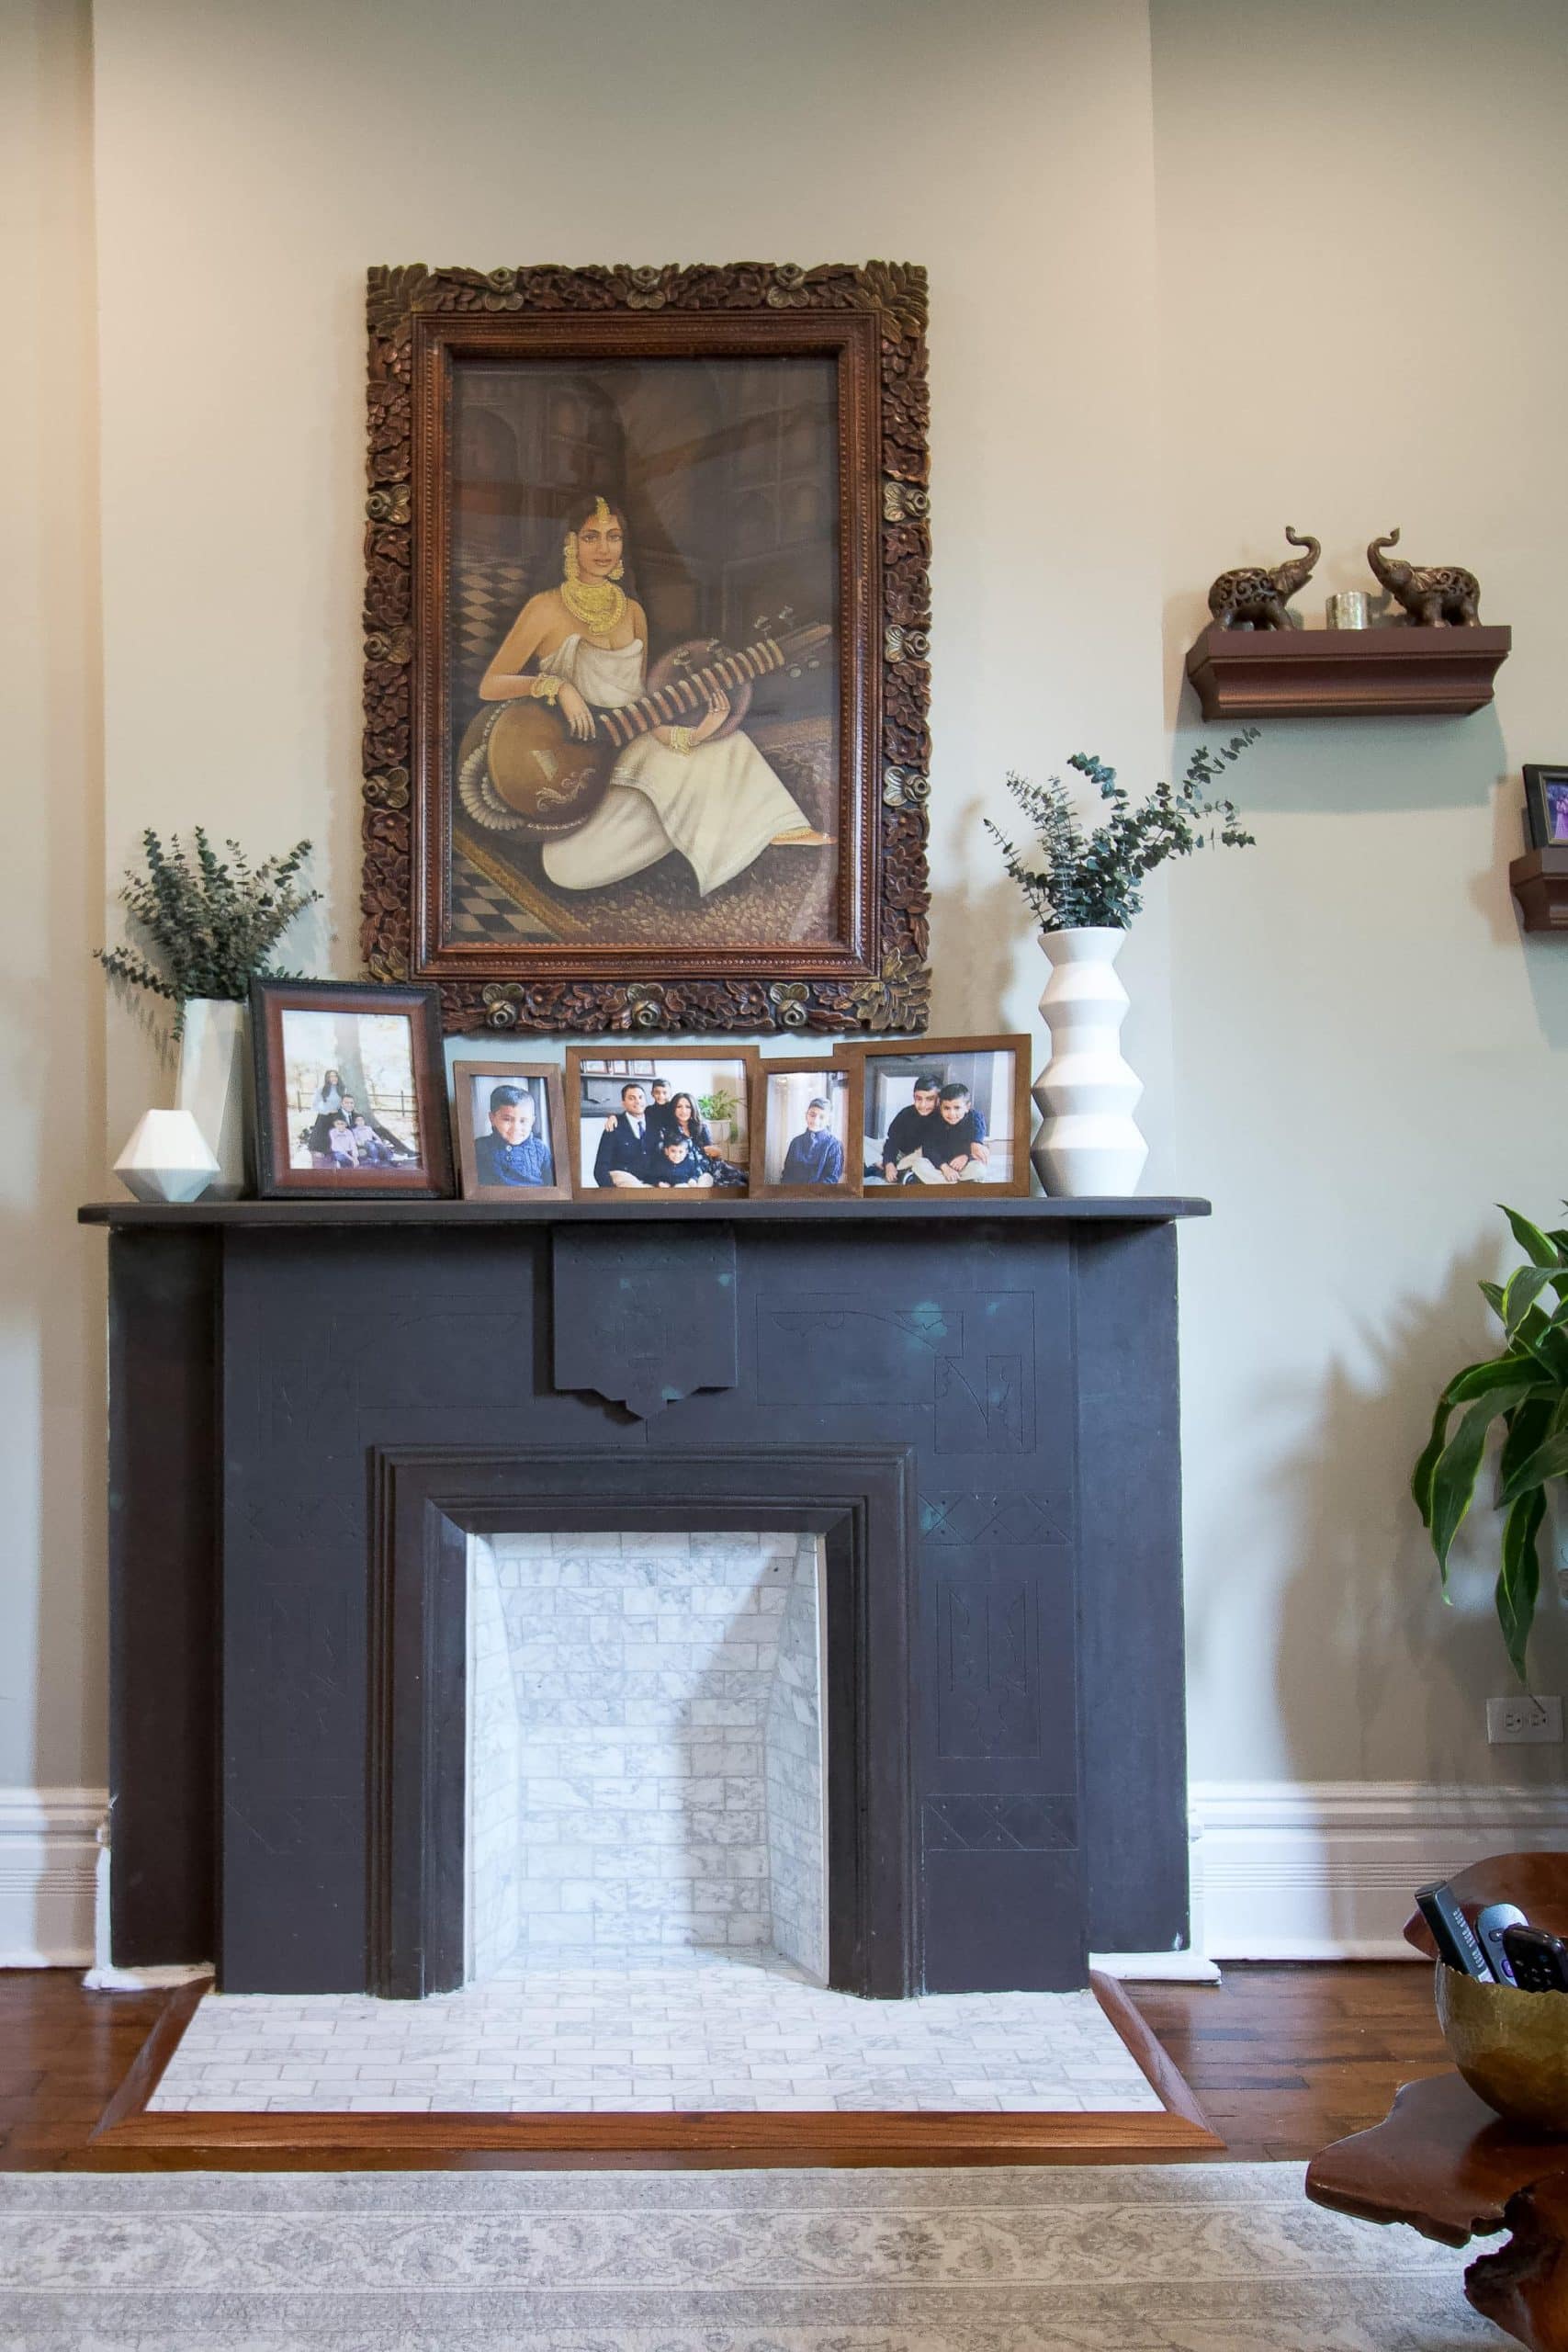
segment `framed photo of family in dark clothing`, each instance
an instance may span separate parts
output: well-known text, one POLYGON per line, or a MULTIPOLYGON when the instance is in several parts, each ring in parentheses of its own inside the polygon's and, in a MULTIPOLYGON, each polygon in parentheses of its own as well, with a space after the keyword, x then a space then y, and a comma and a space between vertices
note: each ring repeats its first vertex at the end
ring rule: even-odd
POLYGON ((752 1191, 754 1147, 752 1104, 758 1057, 754 1047, 721 1046, 707 1048, 666 1046, 627 1057, 569 1048, 566 1069, 566 1135, 571 1138, 573 1191, 576 1198, 606 1202, 626 1191, 662 1200, 735 1202, 752 1191))
POLYGON ((753 1118, 760 1151, 759 1190, 775 1197, 819 1198, 860 1192, 859 1123, 860 1088, 852 1057, 847 1054, 840 1062, 760 1059, 756 1082, 753 1118))
POLYGON ((377 269, 370 271, 362 954, 374 977, 436 982, 447 1030, 621 1031, 631 1022, 667 1033, 919 1030, 926 1020, 929 585, 924 270, 909 264, 377 269))
POLYGON ((855 1049, 861 1080, 855 1139, 865 1197, 883 1193, 976 1204, 987 1197, 1027 1195, 1030 1186, 1029 1040, 1021 1035, 926 1041, 918 1046, 865 1045, 855 1049))
POLYGON ((454 1130, 461 1193, 465 1199, 526 1204, 570 1197, 570 1168, 564 1140, 568 1132, 559 1069, 555 1065, 458 1059, 452 1069, 454 1130))
POLYGON ((254 979, 249 996, 256 1101, 258 1197, 350 1195, 446 1197, 453 1186, 438 999, 430 988, 254 979))

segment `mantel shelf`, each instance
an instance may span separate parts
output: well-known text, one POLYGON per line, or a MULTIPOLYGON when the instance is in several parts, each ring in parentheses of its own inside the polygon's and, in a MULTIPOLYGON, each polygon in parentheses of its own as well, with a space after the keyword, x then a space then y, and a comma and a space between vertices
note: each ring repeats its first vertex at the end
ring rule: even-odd
POLYGON ((1492 701, 1495 673, 1511 649, 1510 628, 1385 627, 1366 629, 1228 630, 1214 623, 1204 630, 1187 655, 1186 671, 1199 695, 1204 718, 1213 719, 1296 716, 1452 716, 1471 714, 1492 701))
POLYGON ((982 1205, 972 1197, 956 1203, 944 1193, 931 1198, 863 1199, 841 1195, 824 1201, 741 1199, 720 1208, 712 1201, 641 1203, 623 1193, 601 1202, 552 1200, 536 1203, 384 1200, 243 1201, 167 1205, 116 1201, 87 1204, 78 1208, 78 1223, 118 1228, 157 1227, 296 1230, 308 1226, 371 1229, 430 1227, 468 1227, 590 1222, 731 1222, 747 1225, 840 1222, 863 1224, 913 1221, 1050 1223, 1156 1224, 1210 1215, 1207 1200, 1183 1197, 1003 1198, 982 1205))
POLYGON ((1534 849, 1512 861, 1508 868, 1510 888, 1519 907, 1522 929, 1528 933, 1556 933, 1568 936, 1568 842, 1534 849))

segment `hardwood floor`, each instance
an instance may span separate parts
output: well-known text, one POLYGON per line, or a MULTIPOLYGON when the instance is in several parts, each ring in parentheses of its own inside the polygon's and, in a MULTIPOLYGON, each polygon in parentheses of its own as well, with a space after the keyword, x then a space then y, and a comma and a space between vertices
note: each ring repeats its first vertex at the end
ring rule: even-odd
MULTIPOLYGON (((1328 2142, 1382 2119, 1400 2082, 1441 2070, 1446 2061, 1433 2014, 1429 1973, 1424 1966, 1396 1964, 1231 1967, 1219 1988, 1145 1984, 1133 1988, 1135 2004, 1201 2103, 1231 2161, 1308 2157, 1328 2142)), ((84 1993, 75 1972, 0 1973, 0 2169, 58 2169, 83 2161, 94 2126, 130 2072, 168 1996, 84 1993)), ((159 2152, 124 2150, 115 2168, 161 2167, 159 2152)), ((265 2168, 308 2165, 311 2159, 260 2152, 252 2159, 265 2168)), ((468 2160, 424 2154, 390 2160, 432 2169, 468 2160)))

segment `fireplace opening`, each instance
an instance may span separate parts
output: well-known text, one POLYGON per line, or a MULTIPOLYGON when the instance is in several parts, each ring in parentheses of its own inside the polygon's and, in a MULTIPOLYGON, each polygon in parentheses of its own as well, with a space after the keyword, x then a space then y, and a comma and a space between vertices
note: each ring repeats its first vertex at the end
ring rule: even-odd
POLYGON ((471 1984, 564 1968, 608 1971, 722 1964, 749 1971, 785 1968, 821 1986, 829 1981, 825 1546, 820 1533, 757 1529, 698 1532, 474 1532, 468 1534, 465 1981, 471 1984))

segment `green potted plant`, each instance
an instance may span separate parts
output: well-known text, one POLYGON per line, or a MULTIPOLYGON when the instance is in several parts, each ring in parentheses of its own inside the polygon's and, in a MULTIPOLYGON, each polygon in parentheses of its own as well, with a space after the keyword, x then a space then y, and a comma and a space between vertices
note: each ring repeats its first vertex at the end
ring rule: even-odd
POLYGON ((1528 1261, 1501 1285, 1484 1281, 1479 1288, 1502 1324, 1505 1344, 1496 1355, 1463 1368, 1447 1385, 1438 1402, 1430 1439, 1414 1468, 1411 1489, 1432 1544, 1446 1594, 1450 1551, 1472 1502, 1493 1424, 1504 1423, 1495 1505, 1502 1515, 1501 1558, 1495 1586, 1496 1609, 1509 1658, 1521 1683, 1527 1682, 1527 1648, 1536 1610, 1540 1579, 1539 1540, 1551 1492, 1568 1472, 1568 1228, 1542 1229, 1506 1205, 1503 1211, 1528 1261))
POLYGON ((697 1105, 698 1113, 708 1127, 711 1141, 717 1147, 728 1143, 738 1106, 735 1096, 720 1083, 709 1093, 699 1096, 697 1105))
POLYGON ((151 827, 143 832, 144 871, 128 870, 118 895, 132 926, 133 944, 96 951, 110 977, 171 1002, 175 1009, 173 1033, 181 1046, 176 1106, 190 1113, 219 1161, 220 1173, 209 1188, 211 1198, 237 1198, 245 1189, 244 1084, 246 1003, 252 977, 299 977, 277 969, 269 959, 294 919, 322 894, 299 886, 312 844, 307 841, 252 866, 245 852, 231 839, 221 858, 198 825, 189 849, 174 837, 167 846, 151 827))
POLYGON ((1067 764, 1093 784, 1111 808, 1110 820, 1086 835, 1068 788, 1055 775, 1043 787, 1011 774, 1007 786, 1035 831, 1033 849, 1021 853, 988 818, 984 821, 1040 925, 1040 944, 1053 968, 1040 1007, 1051 1033, 1052 1058, 1032 1087, 1043 1121, 1031 1155, 1047 1193, 1065 1196, 1122 1195, 1134 1192, 1148 1149, 1132 1114, 1144 1088, 1122 1055, 1117 1035, 1130 1001, 1113 967, 1129 926, 1141 909, 1145 878, 1168 858, 1187 856, 1208 843, 1252 845, 1232 800, 1210 797, 1209 787, 1259 734, 1248 727, 1213 755, 1202 746, 1194 752, 1179 785, 1159 781, 1139 807, 1095 754, 1073 754, 1067 764))

